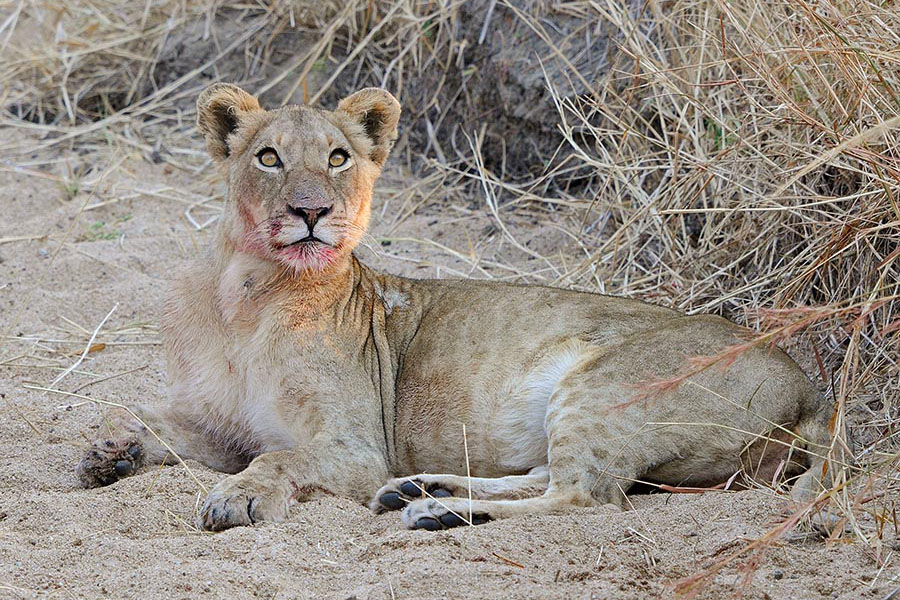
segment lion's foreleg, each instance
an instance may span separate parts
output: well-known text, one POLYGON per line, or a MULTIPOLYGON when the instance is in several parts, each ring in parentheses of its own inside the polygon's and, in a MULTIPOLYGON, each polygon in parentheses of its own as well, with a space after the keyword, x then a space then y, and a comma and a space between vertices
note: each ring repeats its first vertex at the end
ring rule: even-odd
POLYGON ((118 408, 110 412, 107 423, 108 435, 95 441, 85 455, 77 468, 79 478, 85 487, 97 487, 111 484, 119 479, 133 474, 144 465, 177 464, 181 460, 194 459, 211 468, 225 472, 235 472, 246 466, 246 459, 229 452, 183 418, 171 406, 163 409, 137 408, 128 411, 118 408))
POLYGON ((280 521, 285 519, 291 505, 295 502, 329 495, 350 497, 365 502, 389 473, 383 454, 367 446, 354 449, 347 448, 347 442, 314 441, 297 449, 268 452, 255 458, 245 470, 221 481, 210 493, 198 517, 198 524, 205 529, 217 531, 236 526, 249 525, 261 520, 280 521))

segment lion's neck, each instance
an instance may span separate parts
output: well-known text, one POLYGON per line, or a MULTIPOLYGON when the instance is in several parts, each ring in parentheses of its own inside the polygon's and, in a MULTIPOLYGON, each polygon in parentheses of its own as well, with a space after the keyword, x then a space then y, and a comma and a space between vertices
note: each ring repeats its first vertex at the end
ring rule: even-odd
POLYGON ((221 315, 226 322, 245 321, 255 321, 264 308, 276 305, 290 313, 295 320, 311 321, 319 319, 351 295, 358 275, 358 267, 351 255, 343 257, 323 270, 298 272, 272 261, 241 250, 231 243, 220 244, 215 261, 217 273, 217 304, 221 315))

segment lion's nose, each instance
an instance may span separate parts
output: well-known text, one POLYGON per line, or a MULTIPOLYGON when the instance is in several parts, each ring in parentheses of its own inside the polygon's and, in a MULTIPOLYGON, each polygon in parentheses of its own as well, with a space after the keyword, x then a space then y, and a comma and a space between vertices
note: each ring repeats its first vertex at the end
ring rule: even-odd
POLYGON ((311 207, 288 205, 288 212, 292 215, 301 218, 305 222, 311 233, 318 220, 331 212, 332 206, 311 207))

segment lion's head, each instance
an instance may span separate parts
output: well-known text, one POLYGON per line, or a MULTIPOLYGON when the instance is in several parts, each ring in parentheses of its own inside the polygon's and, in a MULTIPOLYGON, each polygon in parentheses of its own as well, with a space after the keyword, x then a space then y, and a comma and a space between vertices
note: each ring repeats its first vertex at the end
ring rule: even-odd
POLYGON ((198 127, 205 137, 209 153, 225 174, 228 185, 226 208, 225 233, 238 249, 285 265, 297 271, 323 270, 347 257, 365 233, 368 223, 372 190, 397 136, 400 105, 390 93, 376 88, 364 89, 342 100, 335 111, 315 109, 307 106, 291 105, 269 111, 262 109, 256 98, 238 87, 230 84, 214 84, 202 92, 198 100, 198 127))

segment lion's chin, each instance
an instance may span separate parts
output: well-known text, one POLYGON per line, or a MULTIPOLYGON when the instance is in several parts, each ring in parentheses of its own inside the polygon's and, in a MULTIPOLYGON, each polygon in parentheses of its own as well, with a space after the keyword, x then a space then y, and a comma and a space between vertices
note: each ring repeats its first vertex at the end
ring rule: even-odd
POLYGON ((297 272, 322 272, 337 259, 338 253, 336 248, 318 240, 301 242, 273 249, 277 260, 297 272))

